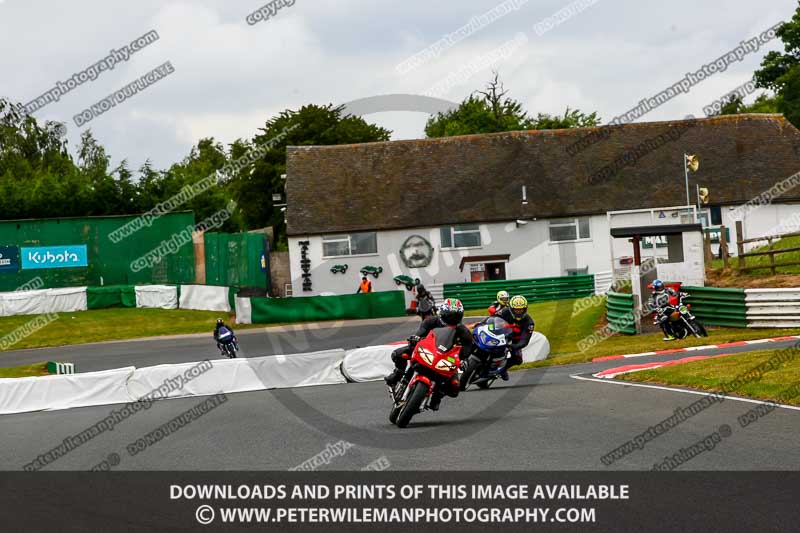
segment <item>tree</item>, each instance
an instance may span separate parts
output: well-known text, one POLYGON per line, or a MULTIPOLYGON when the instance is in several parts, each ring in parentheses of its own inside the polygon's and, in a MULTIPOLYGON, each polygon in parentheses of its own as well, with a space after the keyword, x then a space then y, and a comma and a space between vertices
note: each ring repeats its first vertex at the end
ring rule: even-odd
MULTIPOLYGON (((203 138, 180 163, 173 164, 168 171, 153 176, 152 170, 148 171, 151 177, 149 183, 158 187, 157 193, 152 196, 159 201, 177 194, 186 186, 195 184, 211 176, 219 179, 219 171, 230 161, 223 145, 210 138, 203 138)), ((194 211, 196 223, 204 220, 225 208, 233 198, 227 182, 222 181, 190 199, 177 209, 194 211)), ((237 208, 220 228, 216 228, 212 231, 235 232, 243 229, 241 212, 237 208)))
POLYGON ((731 95, 727 102, 723 104, 720 110, 716 115, 728 115, 746 113, 779 113, 779 98, 763 93, 757 97, 755 101, 751 104, 745 104, 739 95, 731 95))
POLYGON ((329 145, 388 141, 392 131, 368 123, 359 117, 341 115, 344 107, 324 106, 309 104, 297 110, 286 110, 268 120, 250 142, 238 141, 231 147, 232 161, 253 149, 264 151, 264 155, 229 178, 232 195, 239 205, 244 223, 249 230, 272 225, 275 229, 276 241, 285 243, 285 227, 283 214, 276 206, 271 195, 284 193, 284 184, 281 176, 286 171, 286 146, 329 145))
POLYGON ((783 23, 776 32, 784 45, 784 53, 772 51, 767 54, 762 61, 761 68, 755 72, 756 86, 771 90, 775 95, 775 108, 785 116, 795 127, 800 127, 800 4, 790 21, 783 23))
POLYGON ((484 91, 478 90, 463 101, 457 108, 442 112, 430 118, 426 124, 425 133, 430 138, 470 134, 537 129, 559 129, 599 125, 599 121, 596 112, 589 115, 567 108, 563 117, 539 113, 536 118, 530 118, 521 103, 507 96, 508 92, 499 78, 498 74, 494 72, 494 76, 484 91))

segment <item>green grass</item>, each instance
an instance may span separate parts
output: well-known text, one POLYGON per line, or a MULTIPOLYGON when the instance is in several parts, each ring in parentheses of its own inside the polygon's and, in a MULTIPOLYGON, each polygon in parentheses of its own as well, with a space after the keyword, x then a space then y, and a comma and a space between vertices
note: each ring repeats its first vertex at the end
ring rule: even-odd
MULTIPOLYGON (((749 270, 739 273, 742 275, 756 277, 770 274, 769 265, 769 255, 750 257, 745 258, 747 267, 756 266, 761 266, 766 267, 763 269, 749 270)), ((774 242, 773 249, 783 249, 800 247, 800 236, 788 237, 774 242)), ((783 254, 775 255, 775 264, 800 261, 800 251, 794 251, 783 254)), ((800 274, 800 265, 792 265, 794 266, 777 267, 775 272, 786 274, 800 274)), ((729 258, 729 266, 738 273, 738 258, 729 258)), ((714 259, 711 266, 715 269, 719 269, 723 268, 723 263, 721 259, 714 259)), ((767 251, 769 248, 767 241, 764 241, 764 245, 750 251, 767 251)), ((731 245, 735 248, 735 242, 731 245)))
POLYGON ((34 364, 15 367, 0 368, 0 378, 13 378, 49 375, 46 365, 46 361, 34 364))
MULTIPOLYGON (((106 309, 57 314, 59 318, 15 344, 6 349, 11 350, 57 346, 113 340, 122 340, 154 336, 199 333, 207 333, 210 337, 213 330, 216 318, 221 317, 228 321, 232 315, 211 311, 173 310, 134 308, 112 308, 106 309)), ((35 317, 24 315, 0 317, 0 336, 5 335, 31 321, 35 317)), ((237 325, 236 329, 264 327, 262 325, 237 325)))
MULTIPOLYGON (((778 350, 765 350, 732 355, 726 357, 704 360, 623 375, 619 379, 634 382, 656 383, 665 385, 680 386, 711 392, 722 392, 724 384, 732 382, 760 364, 768 361, 778 350)), ((764 373, 762 378, 745 383, 739 389, 726 391, 733 395, 762 400, 779 400, 781 394, 791 386, 800 382, 800 354, 795 350, 795 357, 783 363, 777 368, 764 373)), ((782 399, 787 403, 800 406, 800 396, 792 399, 782 399)))

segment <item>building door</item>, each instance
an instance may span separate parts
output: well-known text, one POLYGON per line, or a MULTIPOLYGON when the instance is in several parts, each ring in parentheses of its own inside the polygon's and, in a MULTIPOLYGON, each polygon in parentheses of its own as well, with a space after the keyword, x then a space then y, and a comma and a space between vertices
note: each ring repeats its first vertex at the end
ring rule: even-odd
POLYGON ((505 263, 489 263, 485 264, 486 278, 488 280, 506 280, 505 263))

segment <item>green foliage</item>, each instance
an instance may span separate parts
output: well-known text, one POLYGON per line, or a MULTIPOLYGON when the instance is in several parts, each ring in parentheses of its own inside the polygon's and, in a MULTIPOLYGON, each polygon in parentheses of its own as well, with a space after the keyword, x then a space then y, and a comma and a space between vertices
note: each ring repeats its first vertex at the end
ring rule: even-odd
POLYGON ((716 115, 728 115, 746 113, 780 113, 779 106, 781 98, 763 93, 751 104, 745 104, 740 96, 736 95, 732 95, 728 101, 722 106, 720 112, 716 115))
POLYGON ((776 33, 784 45, 784 53, 772 51, 767 54, 762 61, 760 69, 756 71, 754 76, 758 86, 770 90, 776 95, 773 109, 784 114, 787 119, 796 127, 800 127, 800 4, 790 21, 783 23, 776 33))
POLYGON ((279 203, 272 200, 273 193, 283 195, 284 185, 281 175, 286 172, 286 146, 329 145, 386 141, 390 139, 391 131, 368 123, 359 117, 342 115, 342 107, 311 105, 295 110, 286 110, 267 121, 261 132, 248 142, 238 142, 234 149, 236 154, 244 154, 248 148, 269 146, 262 158, 230 178, 232 194, 239 204, 244 225, 248 228, 275 226, 276 249, 280 250, 286 246, 284 216, 277 205, 285 202, 285 196, 279 203))
POLYGON ((528 116, 521 103, 507 96, 502 84, 495 73, 494 79, 489 82, 485 91, 478 91, 463 101, 457 108, 442 112, 429 119, 425 128, 426 135, 430 138, 483 133, 491 133, 507 131, 557 129, 596 126, 600 122, 596 112, 587 115, 578 110, 566 109, 563 117, 540 113, 534 118, 528 116))

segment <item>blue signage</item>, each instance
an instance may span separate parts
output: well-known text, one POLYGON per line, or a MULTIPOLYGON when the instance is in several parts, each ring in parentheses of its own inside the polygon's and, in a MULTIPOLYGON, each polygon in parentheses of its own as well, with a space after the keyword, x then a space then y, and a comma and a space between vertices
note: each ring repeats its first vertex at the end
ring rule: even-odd
POLYGON ((87 253, 87 249, 86 245, 64 245, 60 246, 21 247, 22 265, 22 270, 56 268, 83 267, 88 266, 87 253))
POLYGON ((15 246, 0 246, 0 272, 15 272, 19 270, 19 249, 15 246))

